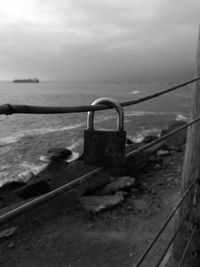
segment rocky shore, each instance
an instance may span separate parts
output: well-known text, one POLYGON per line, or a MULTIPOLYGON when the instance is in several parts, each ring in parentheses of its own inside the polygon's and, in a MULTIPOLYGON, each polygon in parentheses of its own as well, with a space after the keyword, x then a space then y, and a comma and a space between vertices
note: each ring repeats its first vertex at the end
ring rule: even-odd
MULTIPOLYGON (((1 228, 0 237, 2 242, 0 248, 2 266, 46 266, 44 260, 51 251, 53 256, 46 260, 49 266, 131 266, 152 237, 175 204, 178 198, 183 155, 186 138, 186 131, 184 130, 167 140, 136 156, 130 157, 123 167, 117 170, 107 170, 92 178, 88 184, 81 185, 60 197, 45 204, 31 212, 22 216, 5 226, 1 228), (25 250, 27 255, 23 254, 25 250)), ((66 162, 72 151, 60 148, 49 149, 49 165, 37 175, 32 175, 27 183, 15 182, 5 184, 0 190, 1 215, 12 208, 28 201, 39 195, 43 194, 61 186, 96 168, 84 164, 81 157, 70 163, 66 162)), ((159 253, 162 249, 173 231, 173 223, 158 244, 159 248, 154 251, 149 262, 145 266, 154 266, 159 253)), ((136 148, 154 140, 156 136, 148 136, 140 144, 134 144, 131 140, 127 140, 127 151, 136 148)), ((160 133, 165 134, 181 126, 183 122, 176 122, 160 133)))
MULTIPOLYGON (((108 202, 108 206, 112 206, 112 202, 117 204, 125 199, 126 192, 122 192, 124 188, 134 187, 137 191, 141 189, 141 181, 140 177, 151 170, 158 170, 162 169, 163 158, 181 149, 186 140, 186 130, 183 130, 166 140, 159 143, 146 150, 146 151, 130 157, 121 168, 107 169, 100 174, 95 176, 86 184, 82 184, 74 189, 78 198, 89 194, 95 195, 96 198, 87 197, 87 201, 85 197, 83 198, 87 203, 89 200, 97 202, 99 206, 106 208, 105 199, 102 195, 109 195, 108 202), (107 185, 106 189, 102 186, 107 185), (101 198, 104 204, 101 204, 101 198), (111 202, 109 204, 109 198, 111 202)), ((96 166, 90 166, 83 163, 82 156, 71 162, 67 162, 73 152, 64 148, 53 148, 48 151, 48 155, 46 157, 49 162, 46 168, 41 171, 36 175, 29 173, 28 182, 11 182, 4 185, 0 188, 0 206, 2 209, 13 204, 26 201, 40 195, 51 191, 63 185, 72 181, 96 168, 96 166)), ((129 138, 127 141, 126 151, 128 152, 152 141, 159 137, 153 136, 146 136, 142 142, 135 144, 129 138)), ((160 133, 161 136, 183 125, 185 122, 175 122, 160 133)), ((97 212, 100 208, 95 208, 97 212)))

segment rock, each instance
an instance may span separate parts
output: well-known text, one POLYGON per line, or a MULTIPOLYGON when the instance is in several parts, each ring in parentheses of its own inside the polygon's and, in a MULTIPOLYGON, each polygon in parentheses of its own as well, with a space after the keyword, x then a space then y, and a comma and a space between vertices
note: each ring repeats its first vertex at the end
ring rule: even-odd
POLYGON ((149 143, 157 139, 158 139, 158 137, 150 135, 151 136, 147 136, 143 139, 142 143, 145 144, 149 143))
POLYGON ((34 176, 35 178, 35 174, 32 172, 28 170, 27 170, 25 171, 24 171, 19 174, 18 175, 19 179, 24 182, 26 183, 32 179, 34 176))
POLYGON ((126 140, 126 144, 129 145, 134 144, 134 143, 131 139, 127 137, 126 140))
MULTIPOLYGON (((64 178, 66 179, 67 177, 67 182, 65 179, 65 183, 76 179, 96 169, 98 167, 85 164, 84 163, 83 161, 74 161, 71 163, 63 170, 64 174, 60 177, 60 181, 54 179, 54 186, 57 186, 59 181, 60 183, 64 178)), ((102 186, 108 183, 112 180, 112 178, 109 173, 106 170, 96 175, 92 175, 90 179, 86 182, 85 183, 81 183, 79 187, 78 186, 79 190, 82 196, 83 193, 88 193, 92 192, 101 186, 102 186)))
POLYGON ((50 187, 48 183, 46 181, 42 180, 43 181, 37 181, 35 182, 36 183, 28 184, 19 189, 15 190, 16 194, 22 198, 22 199, 26 199, 43 194, 48 193, 50 191, 50 187))
POLYGON ((175 121, 167 128, 170 129, 175 129, 179 127, 183 126, 187 123, 184 121, 175 121))
POLYGON ((155 164, 157 165, 153 166, 153 170, 159 170, 163 167, 162 166, 161 164, 155 164))
POLYGON ((177 153, 182 152, 183 152, 185 148, 184 144, 183 146, 180 146, 176 148, 176 152, 179 152, 177 153))
POLYGON ((156 155, 154 155, 149 158, 149 162, 151 162, 153 164, 161 164, 163 162, 163 158, 156 155))
POLYGON ((22 200, 21 199, 18 195, 17 197, 17 194, 15 192, 11 190, 12 191, 7 190, 9 191, 2 192, 0 195, 0 208, 7 206, 13 203, 16 203, 22 200))
POLYGON ((4 184, 0 189, 0 208, 7 206, 13 203, 17 202, 21 200, 22 199, 18 196, 17 195, 15 191, 20 188, 21 188, 26 185, 26 183, 19 181, 14 181, 4 184))
POLYGON ((126 161, 125 164, 125 166, 127 170, 127 175, 132 177, 136 177, 136 178, 140 176, 141 174, 145 173, 151 168, 152 164, 149 160, 152 155, 152 153, 150 153, 147 151, 145 151, 129 157, 126 161))
POLYGON ((14 226, 11 227, 6 229, 5 229, 0 232, 0 239, 9 237, 16 233, 16 232, 18 229, 18 227, 14 226))
POLYGON ((110 183, 105 186, 101 191, 102 196, 103 195, 115 192, 119 190, 132 187, 135 183, 135 178, 132 178, 128 176, 123 176, 125 177, 120 177, 116 178, 110 183))
POLYGON ((14 242, 10 242, 8 245, 9 250, 10 249, 13 249, 15 247, 15 243, 14 242))
POLYGON ((156 156, 167 156, 171 154, 172 153, 168 150, 158 150, 156 154, 158 155, 156 156))
POLYGON ((132 211, 133 210, 133 206, 132 205, 128 205, 127 208, 127 210, 132 211))
MULTIPOLYGON (((142 173, 146 172, 146 168, 147 170, 153 162, 151 160, 152 157, 155 157, 156 151, 160 149, 164 149, 166 147, 165 140, 154 145, 147 149, 143 152, 141 152, 129 157, 125 164, 127 168, 127 164, 128 166, 128 175, 132 176, 136 176, 134 174, 134 172, 138 173, 140 172, 142 173), (135 169, 133 173, 131 169, 131 168, 135 169), (129 166, 132 165, 132 167, 129 166)), ((139 143, 127 146, 126 149, 126 153, 128 153, 137 149, 143 146, 152 141, 157 139, 159 137, 153 136, 148 136, 140 143, 139 143)))
POLYGON ((23 186, 27 184, 26 183, 21 181, 11 181, 13 182, 9 182, 5 183, 1 188, 0 186, 0 194, 4 192, 11 191, 23 186))
POLYGON ((98 196, 92 196, 82 197, 81 199, 81 203, 85 210, 95 214, 102 210, 110 208, 119 204, 124 200, 123 192, 118 192, 114 194, 116 195, 98 196))
MULTIPOLYGON (((47 167, 30 180, 27 185, 20 188, 15 191, 17 195, 21 197, 22 199, 26 199, 37 195, 46 193, 57 188, 74 180, 96 169, 97 167, 84 164, 82 161, 75 161, 69 164, 62 160, 52 160, 47 166, 47 167)), ((107 183, 111 182, 111 177, 108 172, 104 171, 97 175, 93 175, 89 181, 82 183, 76 187, 81 196, 85 192, 90 192, 107 183)))
MULTIPOLYGON (((184 129, 179 132, 168 138, 165 142, 168 147, 173 146, 179 146, 185 144, 186 140, 187 129, 184 129)), ((161 131, 161 136, 162 136, 169 133, 186 124, 186 122, 181 121, 177 121, 173 123, 168 127, 168 128, 161 131)))
POLYGON ((70 156, 72 155, 72 151, 68 149, 64 148, 51 148, 48 152, 50 160, 55 159, 53 160, 61 159, 65 160, 70 156))
POLYGON ((169 182, 174 181, 176 179, 173 177, 168 177, 167 180, 169 182))
POLYGON ((134 144, 130 144, 126 146, 126 153, 131 152, 129 151, 135 150, 141 146, 141 143, 132 143, 134 144))

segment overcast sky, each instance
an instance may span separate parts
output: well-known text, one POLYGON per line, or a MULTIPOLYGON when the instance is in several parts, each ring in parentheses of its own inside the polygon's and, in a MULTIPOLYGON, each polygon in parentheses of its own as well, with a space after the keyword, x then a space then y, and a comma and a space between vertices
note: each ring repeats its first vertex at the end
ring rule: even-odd
POLYGON ((136 81, 179 80, 190 77, 194 74, 198 29, 200 21, 200 0, 56 0, 0 0, 0 80, 6 80, 21 77, 26 78, 35 76, 43 80, 111 80, 136 81))

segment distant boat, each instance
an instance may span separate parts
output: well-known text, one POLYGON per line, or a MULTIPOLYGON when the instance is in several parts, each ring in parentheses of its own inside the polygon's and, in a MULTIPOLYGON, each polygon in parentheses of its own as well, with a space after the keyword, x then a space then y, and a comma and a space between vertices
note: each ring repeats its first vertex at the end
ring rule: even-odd
POLYGON ((17 79, 13 80, 13 83, 39 83, 39 79, 35 78, 29 78, 27 79, 17 79))

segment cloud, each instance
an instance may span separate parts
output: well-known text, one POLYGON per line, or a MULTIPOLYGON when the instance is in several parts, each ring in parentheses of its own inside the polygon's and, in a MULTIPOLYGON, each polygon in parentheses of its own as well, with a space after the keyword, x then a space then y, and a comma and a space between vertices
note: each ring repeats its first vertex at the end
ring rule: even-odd
POLYGON ((193 70, 199 18, 200 0, 167 0, 133 0, 81 0, 42 0, 8 0, 0 4, 0 59, 2 63, 0 70, 3 75, 9 77, 17 72, 21 75, 35 72, 47 79, 63 79, 72 77, 77 78, 91 79, 91 75, 95 79, 141 79, 144 75, 156 80, 158 74, 164 78, 175 73, 179 76, 186 73, 191 74, 193 70))

